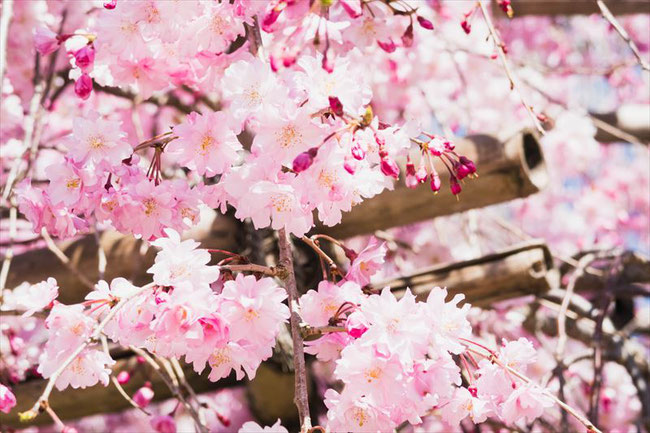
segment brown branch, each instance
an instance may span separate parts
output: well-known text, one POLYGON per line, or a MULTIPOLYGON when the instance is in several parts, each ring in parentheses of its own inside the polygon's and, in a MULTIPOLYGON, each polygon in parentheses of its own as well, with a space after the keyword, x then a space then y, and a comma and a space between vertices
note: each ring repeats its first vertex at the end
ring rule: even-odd
POLYGON ((285 229, 279 229, 278 234, 279 258, 279 264, 287 270, 285 280, 286 290, 288 294, 288 301, 290 312, 290 323, 294 354, 293 358, 295 371, 295 402, 298 409, 300 420, 301 432, 305 433, 312 427, 309 407, 307 385, 307 377, 304 352, 304 343, 301 333, 300 324, 301 320, 298 314, 295 310, 299 296, 297 289, 293 260, 292 243, 289 235, 285 229))
POLYGON ((50 236, 45 227, 42 228, 41 234, 46 243, 48 248, 61 262, 70 272, 76 276, 83 285, 90 290, 94 290, 94 284, 89 280, 72 264, 70 260, 60 248, 56 244, 50 236))

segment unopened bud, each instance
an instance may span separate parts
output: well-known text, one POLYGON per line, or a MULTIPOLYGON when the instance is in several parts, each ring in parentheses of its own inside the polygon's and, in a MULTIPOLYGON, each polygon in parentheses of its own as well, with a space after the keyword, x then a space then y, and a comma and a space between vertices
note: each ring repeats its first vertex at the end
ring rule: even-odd
POLYGON ((38 27, 34 32, 34 42, 36 50, 43 56, 47 55, 55 51, 59 48, 61 41, 58 37, 53 31, 46 27, 38 27))
POLYGON ((154 392, 151 387, 151 385, 148 381, 144 386, 138 389, 133 396, 133 400, 139 407, 143 408, 149 405, 152 400, 154 396, 154 392))
POLYGON ((161 433, 176 433, 177 431, 176 425, 175 421, 173 417, 168 415, 160 415, 154 416, 151 420, 150 425, 156 432, 161 433))
POLYGON ((385 52, 389 53, 393 53, 396 49, 396 45, 391 38, 386 41, 381 41, 377 40, 377 43, 381 49, 382 48, 385 52))
POLYGON ((414 25, 410 24, 409 25, 404 33, 401 37, 402 42, 403 46, 408 47, 412 46, 413 44, 414 39, 413 30, 413 26, 414 25))
POLYGON ((117 2, 117 0, 111 0, 103 4, 103 7, 106 9, 111 10, 115 9, 117 2))
POLYGON ((128 371, 122 371, 117 375, 116 379, 119 384, 123 385, 129 382, 130 378, 130 375, 128 371))
POLYGON ((431 21, 421 16, 417 16, 418 24, 419 22, 420 26, 428 30, 432 30, 435 28, 434 27, 431 21))
POLYGON ((88 44, 83 47, 75 52, 74 54, 76 65, 85 73, 90 72, 93 66, 95 57, 95 52, 94 48, 92 44, 88 44))
POLYGON ((460 184, 455 176, 451 176, 450 179, 450 188, 453 195, 459 195, 462 189, 460 184))
POLYGON ((292 166, 294 172, 298 173, 302 172, 306 170, 313 164, 314 158, 317 154, 318 150, 317 148, 312 148, 307 151, 300 153, 294 160, 292 166))
POLYGON ((441 189, 441 181, 439 176, 437 172, 433 172, 430 177, 430 187, 433 192, 436 193, 441 189))
POLYGON ((76 95, 83 100, 87 100, 92 92, 93 87, 93 83, 92 79, 88 74, 84 73, 77 79, 75 83, 74 90, 76 95))
POLYGON ((466 34, 470 34, 471 30, 471 25, 466 19, 461 22, 461 26, 464 31, 466 34))
POLYGON ((381 159, 380 167, 383 174, 387 176, 393 177, 397 179, 399 176, 399 169, 396 163, 392 159, 388 158, 381 159))
POLYGON ((328 99, 329 101, 329 105, 330 109, 334 115, 339 116, 343 116, 343 106, 341 102, 338 97, 331 96, 330 95, 328 99))

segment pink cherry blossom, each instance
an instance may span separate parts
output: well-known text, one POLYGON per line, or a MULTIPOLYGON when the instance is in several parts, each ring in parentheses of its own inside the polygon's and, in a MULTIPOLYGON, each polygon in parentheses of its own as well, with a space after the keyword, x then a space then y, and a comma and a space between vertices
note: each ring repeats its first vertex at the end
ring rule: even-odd
POLYGON ((201 114, 193 113, 187 117, 187 121, 175 127, 174 132, 179 138, 171 142, 167 148, 171 155, 178 155, 180 164, 192 170, 196 170, 198 174, 211 176, 224 173, 238 160, 238 153, 242 147, 235 134, 229 129, 225 114, 221 112, 201 114))

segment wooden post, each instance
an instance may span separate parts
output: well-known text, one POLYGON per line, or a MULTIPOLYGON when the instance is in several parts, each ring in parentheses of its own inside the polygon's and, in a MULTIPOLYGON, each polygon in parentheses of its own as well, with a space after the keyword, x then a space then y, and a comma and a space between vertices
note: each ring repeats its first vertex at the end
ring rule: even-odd
MULTIPOLYGON (((580 15, 599 14, 600 12, 595 0, 577 0, 573 1, 565 0, 512 0, 512 5, 514 13, 514 18, 532 15, 543 16, 580 15)), ((609 0, 605 2, 614 15, 637 14, 650 13, 650 3, 646 0, 609 0)), ((496 2, 493 2, 493 12, 498 17, 505 17, 505 14, 501 11, 496 2)))
POLYGON ((408 286, 421 302, 425 300, 433 286, 446 287, 450 298, 459 293, 465 294, 465 301, 480 307, 487 307, 496 302, 528 295, 535 295, 543 293, 558 285, 559 281, 559 274, 555 268, 548 247, 540 241, 531 242, 512 247, 474 259, 458 262, 436 265, 413 274, 372 285, 378 289, 389 287, 398 294, 403 293, 408 286))

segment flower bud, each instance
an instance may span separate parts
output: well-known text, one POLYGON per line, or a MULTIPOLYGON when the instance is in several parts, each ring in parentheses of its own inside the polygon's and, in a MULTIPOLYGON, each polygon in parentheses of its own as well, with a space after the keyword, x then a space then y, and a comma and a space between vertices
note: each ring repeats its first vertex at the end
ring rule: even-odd
POLYGON ((177 429, 176 428, 176 424, 174 418, 168 415, 157 415, 152 418, 150 422, 151 427, 158 433, 176 433, 177 429))
POLYGON ((263 18, 261 28, 266 32, 272 32, 271 26, 277 21, 281 12, 283 11, 287 4, 286 1, 280 1, 277 5, 268 12, 266 14, 263 18))
POLYGON ((419 23, 422 28, 429 30, 433 30, 435 28, 434 27, 431 21, 421 16, 417 16, 418 23, 419 23))
POLYGON ((430 178, 430 187, 433 192, 436 193, 441 189, 441 181, 439 176, 437 172, 434 171, 431 175, 430 178))
POLYGON ((355 171, 356 173, 357 164, 355 160, 346 160, 344 163, 344 168, 349 174, 354 175, 355 171))
POLYGON ((74 90, 76 95, 83 100, 87 100, 92 92, 93 87, 93 83, 92 79, 88 74, 84 73, 79 77, 75 83, 74 90))
POLYGON ((365 158, 366 154, 365 150, 361 147, 359 143, 355 141, 351 148, 351 152, 353 157, 357 160, 361 160, 365 158))
POLYGON ((369 324, 365 318, 362 314, 358 312, 354 312, 348 316, 345 325, 346 330, 349 335, 355 339, 361 337, 368 329, 369 324))
POLYGON ((117 2, 117 0, 111 0, 103 4, 103 7, 108 10, 111 10, 115 9, 117 2))
POLYGON ((16 405, 16 399, 13 393, 6 385, 0 384, 0 412, 9 413, 12 408, 16 405))
POLYGON ((382 158, 380 166, 381 170, 384 175, 393 177, 397 179, 399 176, 400 171, 396 163, 392 159, 388 158, 382 158))
POLYGON ((339 117, 343 115, 343 106, 339 99, 336 97, 331 96, 327 99, 329 100, 329 105, 330 109, 334 115, 339 116, 339 117))
POLYGON ((92 44, 88 44, 83 47, 74 53, 76 64, 85 74, 91 71, 94 63, 95 56, 95 52, 94 48, 92 44))
POLYGON ((450 179, 450 188, 453 195, 459 195, 462 189, 460 184, 455 176, 451 176, 450 179))
POLYGON ((118 374, 116 378, 118 383, 122 385, 123 385, 129 382, 130 378, 130 374, 128 371, 124 370, 119 373, 118 374))
POLYGON ((416 179, 419 183, 423 183, 426 181, 428 174, 423 160, 421 162, 415 174, 416 179))
POLYGON ((339 3, 350 17, 354 19, 360 17, 362 14, 361 2, 358 0, 339 0, 339 3))
POLYGON ((78 433, 78 430, 75 428, 71 426, 64 425, 62 429, 61 428, 61 433, 78 433))
POLYGON ((295 173, 300 173, 306 170, 313 164, 314 158, 317 154, 318 148, 312 148, 307 151, 301 153, 294 159, 292 168, 295 173))
POLYGON ((377 43, 381 49, 382 48, 385 52, 389 53, 393 53, 396 49, 396 44, 394 43, 392 39, 388 39, 388 40, 383 42, 378 40, 377 39, 377 43))
POLYGON ((401 38, 403 46, 408 47, 409 47, 413 45, 414 38, 413 31, 413 26, 414 25, 410 24, 409 25, 404 33, 401 38))
POLYGON ((461 26, 465 33, 468 34, 471 32, 471 23, 470 25, 466 19, 461 22, 461 26))
POLYGON ((468 169, 470 175, 476 173, 476 167, 473 161, 468 158, 464 156, 460 156, 459 158, 459 162, 468 169))
POLYGON ((419 183, 416 177, 416 172, 414 164, 409 160, 406 165, 406 175, 405 182, 407 187, 413 189, 417 187, 419 183))
POLYGON ((59 48, 61 42, 56 33, 55 33, 46 27, 37 27, 34 33, 34 42, 36 50, 43 56, 47 55, 55 51, 59 48))
POLYGON ((217 418, 222 425, 226 427, 229 427, 231 424, 231 420, 226 416, 218 412, 216 414, 217 418))
POLYGON ((152 400, 154 396, 154 392, 151 388, 151 385, 148 381, 144 386, 138 389, 133 396, 133 400, 139 407, 143 408, 149 405, 152 400))

